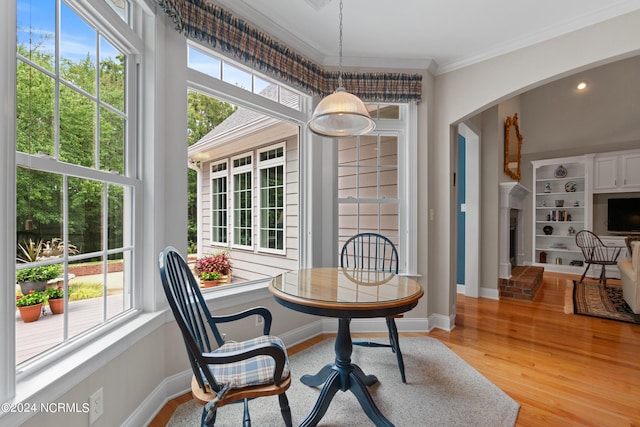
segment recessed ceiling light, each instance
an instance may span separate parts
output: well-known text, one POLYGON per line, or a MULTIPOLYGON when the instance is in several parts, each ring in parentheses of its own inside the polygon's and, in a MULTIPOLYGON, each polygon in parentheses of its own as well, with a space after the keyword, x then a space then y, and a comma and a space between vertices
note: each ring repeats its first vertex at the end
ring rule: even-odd
POLYGON ((587 83, 583 81, 577 84, 577 89, 580 91, 582 91, 586 89, 587 87, 587 83))

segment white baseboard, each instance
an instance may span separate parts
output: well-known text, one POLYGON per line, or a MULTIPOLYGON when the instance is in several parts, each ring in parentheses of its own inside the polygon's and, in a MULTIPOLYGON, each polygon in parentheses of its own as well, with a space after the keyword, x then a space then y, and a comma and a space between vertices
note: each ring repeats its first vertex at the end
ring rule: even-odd
POLYGON ((490 299, 499 300, 499 291, 498 289, 490 288, 480 288, 480 297, 490 299))
POLYGON ((429 331, 435 328, 442 329, 447 331, 451 331, 455 326, 455 315, 447 316, 442 315, 438 314, 430 315, 427 321, 430 328, 429 331))
POLYGON ((192 373, 191 369, 173 375, 164 379, 131 414, 122 424, 123 427, 135 427, 149 424, 166 403, 172 399, 188 392, 190 388, 192 373))

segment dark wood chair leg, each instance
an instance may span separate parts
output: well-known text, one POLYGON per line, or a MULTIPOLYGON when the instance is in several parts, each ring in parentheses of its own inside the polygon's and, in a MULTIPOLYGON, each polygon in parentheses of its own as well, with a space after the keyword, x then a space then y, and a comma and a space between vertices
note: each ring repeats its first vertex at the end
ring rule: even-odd
POLYGON ((243 423, 243 427, 251 427, 251 422, 249 412, 248 402, 249 400, 248 399, 244 399, 244 410, 243 423))
POLYGON ((587 263, 587 265, 583 273, 579 282, 580 283, 582 283, 591 264, 589 263, 587 263))
POLYGON ((282 416, 284 420, 286 427, 292 427, 292 420, 291 411, 289 405, 288 399, 285 393, 281 393, 283 394, 278 395, 279 402, 282 416))

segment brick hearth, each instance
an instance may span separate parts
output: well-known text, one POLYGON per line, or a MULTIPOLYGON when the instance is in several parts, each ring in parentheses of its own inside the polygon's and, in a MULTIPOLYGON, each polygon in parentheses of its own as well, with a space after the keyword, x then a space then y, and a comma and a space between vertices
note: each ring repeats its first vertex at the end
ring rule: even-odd
POLYGON ((544 267, 526 266, 518 266, 512 269, 512 276, 508 279, 499 278, 500 298, 511 298, 521 300, 533 300, 542 283, 544 270, 544 267))

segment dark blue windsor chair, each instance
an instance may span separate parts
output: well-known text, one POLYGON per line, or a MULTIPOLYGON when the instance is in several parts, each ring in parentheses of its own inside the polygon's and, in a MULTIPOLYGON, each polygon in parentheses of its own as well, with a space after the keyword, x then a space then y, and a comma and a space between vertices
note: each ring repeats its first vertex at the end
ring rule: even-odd
POLYGON ((193 372, 191 387, 194 399, 203 405, 202 426, 213 426, 216 418, 216 409, 227 404, 244 401, 243 427, 250 427, 251 423, 249 414, 248 403, 250 399, 265 396, 278 395, 281 412, 286 426, 292 427, 291 411, 285 392, 289 387, 291 382, 288 357, 284 343, 278 337, 269 335, 272 319, 271 313, 264 307, 252 308, 235 314, 220 316, 212 316, 206 304, 197 282, 183 257, 173 247, 167 247, 159 254, 159 268, 164 291, 177 323, 182 333, 188 356, 193 372), (216 325, 241 319, 253 315, 263 316, 264 321, 263 336, 239 342, 225 342, 216 325))
MULTIPOLYGON (((344 244, 341 251, 340 263, 341 267, 366 270, 370 270, 385 271, 398 274, 398 253, 394 244, 386 237, 380 234, 367 232, 358 234, 349 238, 344 244)), ((372 347, 390 347, 396 355, 401 377, 403 383, 406 383, 404 364, 402 354, 400 348, 397 329, 394 317, 386 317, 386 321, 389 337, 389 344, 367 341, 353 342, 353 345, 372 347)))

